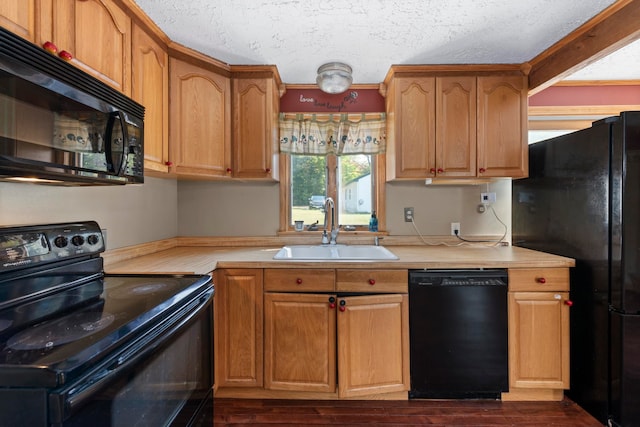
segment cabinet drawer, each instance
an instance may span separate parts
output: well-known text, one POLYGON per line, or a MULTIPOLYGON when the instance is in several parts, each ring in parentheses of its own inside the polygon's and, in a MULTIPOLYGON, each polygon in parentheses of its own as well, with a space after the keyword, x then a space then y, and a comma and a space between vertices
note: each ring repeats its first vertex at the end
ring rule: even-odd
POLYGON ((569 291, 569 268, 533 268, 531 269, 508 269, 509 281, 509 291, 569 291))
POLYGON ((338 269, 336 273, 337 279, 337 292, 358 292, 381 293, 408 293, 408 270, 342 270, 338 269))
POLYGON ((265 269, 264 276, 265 281, 264 286, 265 291, 278 291, 285 292, 289 291, 302 292, 310 291, 319 292, 335 292, 335 269, 265 269))

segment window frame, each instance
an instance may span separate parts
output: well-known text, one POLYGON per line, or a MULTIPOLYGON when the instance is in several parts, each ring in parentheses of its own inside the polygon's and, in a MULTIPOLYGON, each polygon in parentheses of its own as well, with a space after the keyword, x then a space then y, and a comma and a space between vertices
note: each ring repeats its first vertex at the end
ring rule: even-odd
MULTIPOLYGON (((378 232, 368 232, 368 225, 356 226, 355 231, 349 231, 341 230, 341 233, 359 233, 386 234, 386 199, 385 195, 386 189, 386 154, 376 154, 372 156, 372 170, 375 174, 374 178, 375 182, 375 192, 373 195, 373 199, 372 207, 376 212, 378 220, 378 232)), ((291 161, 289 154, 279 153, 279 160, 280 225, 278 234, 293 233, 301 234, 295 231, 291 211, 291 161)), ((327 172, 327 196, 333 198, 336 203, 336 209, 338 209, 339 197, 337 197, 337 186, 336 182, 337 176, 338 156, 332 155, 327 157, 327 166, 329 169, 327 172), (332 168, 334 173, 329 173, 332 168)), ((319 228, 319 233, 323 230, 319 228)))

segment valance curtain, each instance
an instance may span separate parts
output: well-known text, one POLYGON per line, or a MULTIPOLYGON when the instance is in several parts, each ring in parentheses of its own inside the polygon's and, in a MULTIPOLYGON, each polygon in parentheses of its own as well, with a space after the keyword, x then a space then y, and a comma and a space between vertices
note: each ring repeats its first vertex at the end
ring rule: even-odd
POLYGON ((386 148, 386 125, 385 114, 377 114, 375 118, 369 118, 363 114, 359 120, 353 120, 353 115, 342 114, 324 116, 327 118, 322 120, 315 115, 305 114, 281 114, 279 122, 280 140, 280 152, 289 154, 322 155, 375 154, 384 153, 386 148))

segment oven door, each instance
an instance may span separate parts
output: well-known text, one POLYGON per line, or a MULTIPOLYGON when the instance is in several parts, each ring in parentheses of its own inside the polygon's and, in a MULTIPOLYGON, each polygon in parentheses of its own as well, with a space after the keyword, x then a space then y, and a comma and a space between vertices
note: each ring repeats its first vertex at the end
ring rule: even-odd
POLYGON ((194 425, 208 415, 212 420, 213 353, 212 332, 213 310, 212 302, 213 288, 210 288, 177 314, 157 325, 136 342, 128 346, 73 385, 64 388, 49 395, 49 419, 52 426, 59 427, 85 426, 100 427, 194 425), (210 411, 210 415, 201 412, 210 411))

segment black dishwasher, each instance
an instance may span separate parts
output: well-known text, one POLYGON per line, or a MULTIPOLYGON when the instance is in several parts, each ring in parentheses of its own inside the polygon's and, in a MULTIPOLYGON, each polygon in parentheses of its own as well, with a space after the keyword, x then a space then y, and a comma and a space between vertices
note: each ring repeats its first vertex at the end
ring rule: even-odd
POLYGON ((470 270, 409 270, 410 371, 411 381, 410 398, 499 398, 501 392, 508 391, 508 352, 507 271, 502 269, 476 269, 470 270))

